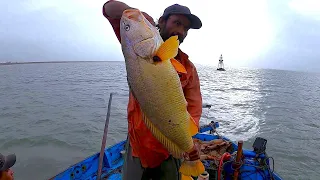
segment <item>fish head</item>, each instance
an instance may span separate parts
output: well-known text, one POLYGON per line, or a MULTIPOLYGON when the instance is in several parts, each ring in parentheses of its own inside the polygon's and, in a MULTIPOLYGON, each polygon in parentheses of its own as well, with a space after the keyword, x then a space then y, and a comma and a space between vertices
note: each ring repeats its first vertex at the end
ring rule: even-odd
POLYGON ((150 23, 142 13, 139 9, 128 9, 123 12, 120 22, 120 28, 121 42, 122 48, 124 55, 137 56, 153 63, 153 58, 152 58, 163 41, 158 31, 155 26, 150 23))

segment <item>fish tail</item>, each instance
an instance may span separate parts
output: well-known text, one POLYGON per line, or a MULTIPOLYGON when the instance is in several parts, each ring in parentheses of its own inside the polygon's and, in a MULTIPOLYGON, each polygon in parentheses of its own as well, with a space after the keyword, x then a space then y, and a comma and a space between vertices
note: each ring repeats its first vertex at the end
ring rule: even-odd
POLYGON ((192 176, 196 177, 198 176, 205 171, 205 169, 203 163, 199 160, 195 160, 197 161, 183 161, 180 167, 179 172, 186 176, 192 176))
POLYGON ((192 180, 194 179, 190 176, 186 176, 182 174, 181 175, 181 180, 192 180))

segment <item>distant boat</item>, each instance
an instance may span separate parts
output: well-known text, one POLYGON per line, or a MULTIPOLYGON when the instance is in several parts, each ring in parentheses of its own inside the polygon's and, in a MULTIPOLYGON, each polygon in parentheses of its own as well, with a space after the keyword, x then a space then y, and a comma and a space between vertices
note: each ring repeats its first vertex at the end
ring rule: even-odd
POLYGON ((217 70, 220 71, 225 71, 224 67, 222 53, 219 60, 219 62, 217 70))

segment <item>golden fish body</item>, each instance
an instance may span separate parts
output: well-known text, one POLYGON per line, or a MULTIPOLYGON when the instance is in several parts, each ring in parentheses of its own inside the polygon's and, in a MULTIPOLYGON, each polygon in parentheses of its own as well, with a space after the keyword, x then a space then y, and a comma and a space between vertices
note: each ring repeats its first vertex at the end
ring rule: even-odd
MULTIPOLYGON (((177 66, 172 65, 178 61, 169 59, 176 57, 178 50, 179 42, 177 37, 172 37, 164 43, 157 29, 143 16, 139 10, 133 9, 124 11, 120 24, 121 44, 126 66, 127 76, 129 86, 134 96, 137 100, 144 115, 144 121, 155 137, 177 158, 181 158, 183 153, 191 151, 194 145, 191 137, 199 131, 187 109, 187 105, 179 77, 176 71, 177 66), (153 56, 159 57, 162 62, 155 62, 153 56)), ((199 170, 195 170, 197 165, 195 163, 180 172, 184 174, 195 176, 202 173, 202 166, 199 170), (190 170, 189 168, 195 168, 190 170)))
POLYGON ((147 117, 152 123, 154 127, 159 131, 169 140, 177 146, 170 149, 169 144, 164 144, 175 156, 180 157, 182 152, 186 152, 193 148, 193 141, 190 133, 189 132, 189 126, 190 116, 187 111, 185 98, 181 87, 181 83, 176 71, 173 67, 170 61, 166 61, 158 64, 158 65, 151 64, 141 59, 141 68, 137 68, 134 73, 128 75, 129 84, 143 111, 147 117))

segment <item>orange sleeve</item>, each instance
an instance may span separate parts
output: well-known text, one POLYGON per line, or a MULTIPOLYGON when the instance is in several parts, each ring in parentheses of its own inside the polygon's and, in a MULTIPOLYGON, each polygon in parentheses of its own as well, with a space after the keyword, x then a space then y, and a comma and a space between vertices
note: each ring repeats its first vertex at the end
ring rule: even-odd
POLYGON ((184 88, 184 94, 186 99, 188 103, 187 109, 190 114, 193 118, 195 122, 198 126, 199 128, 199 122, 201 117, 202 111, 202 97, 200 87, 200 83, 198 75, 196 68, 192 65, 193 67, 191 68, 192 72, 190 76, 187 84, 184 88))
POLYGON ((120 33, 120 20, 119 18, 115 19, 114 19, 110 17, 105 13, 104 6, 108 3, 112 1, 113 1, 115 0, 110 0, 108 1, 104 4, 102 8, 102 12, 105 18, 106 17, 108 19, 115 33, 117 38, 118 38, 119 42, 121 42, 120 33))

